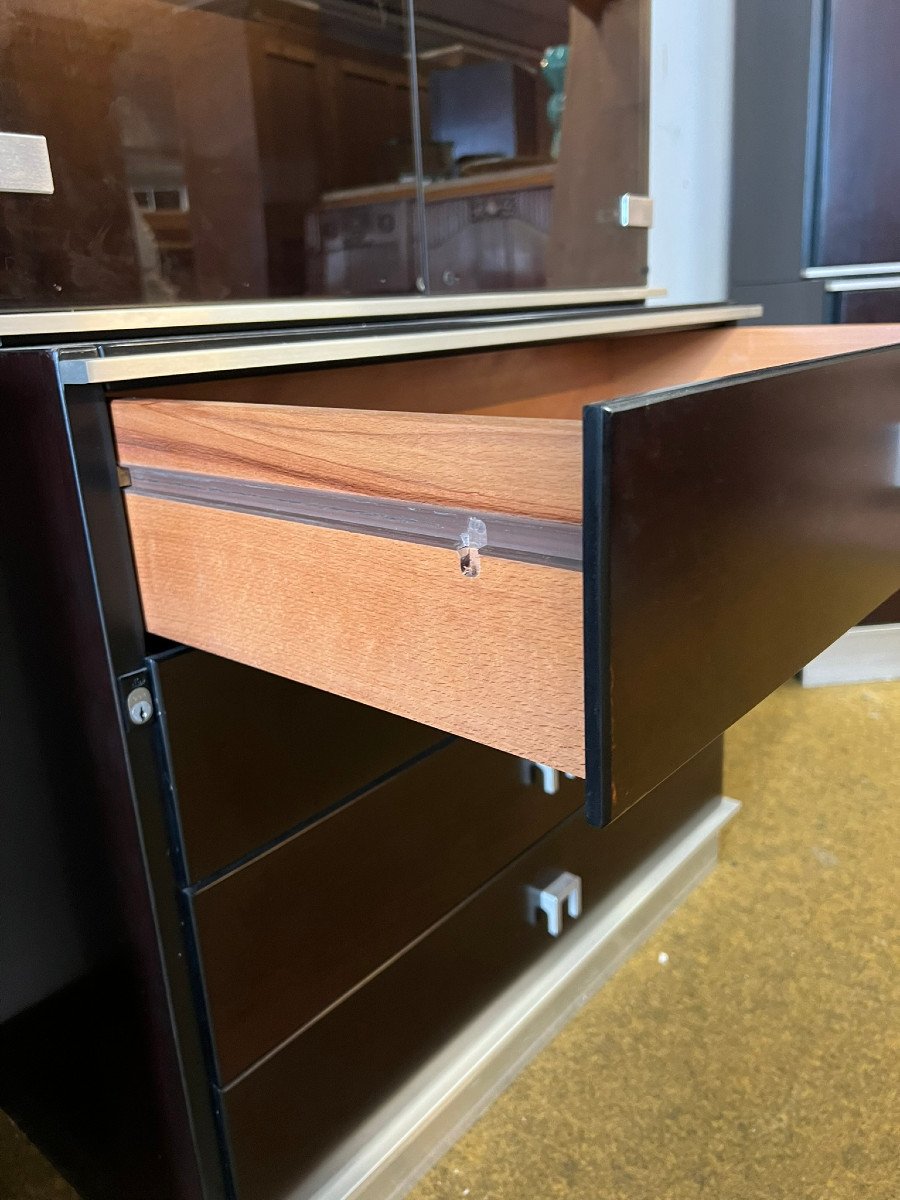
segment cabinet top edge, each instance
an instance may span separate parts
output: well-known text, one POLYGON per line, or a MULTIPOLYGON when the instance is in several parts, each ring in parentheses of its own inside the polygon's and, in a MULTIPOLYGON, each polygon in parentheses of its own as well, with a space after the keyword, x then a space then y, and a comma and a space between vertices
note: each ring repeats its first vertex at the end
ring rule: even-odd
POLYGON ((0 337, 16 338, 65 336, 70 334, 113 333, 150 334, 171 330, 270 325, 285 323, 365 319, 556 308, 581 305, 635 303, 666 296, 666 289, 636 286, 574 289, 503 291, 482 294, 470 293, 439 296, 397 296, 234 302, 32 310, 0 311, 0 337))
POLYGON ((420 356, 633 333, 652 332, 729 324, 762 316, 762 306, 720 303, 693 307, 644 309, 603 314, 552 313, 525 321, 494 319, 483 324, 473 321, 443 328, 435 322, 428 329, 347 331, 338 336, 297 336, 294 330, 285 332, 280 340, 245 342, 233 337, 196 344, 174 343, 165 348, 149 341, 120 348, 113 345, 105 354, 96 347, 65 349, 60 360, 60 379, 65 384, 113 384, 194 375, 356 362, 391 357, 420 356))

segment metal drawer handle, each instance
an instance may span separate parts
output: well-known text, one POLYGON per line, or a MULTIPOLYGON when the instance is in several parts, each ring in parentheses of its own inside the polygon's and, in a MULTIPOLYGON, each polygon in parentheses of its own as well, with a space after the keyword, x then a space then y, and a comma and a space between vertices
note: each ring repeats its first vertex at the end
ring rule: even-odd
POLYGON ((580 877, 569 872, 563 872, 543 889, 531 888, 535 911, 540 910, 546 914, 548 931, 551 936, 557 937, 562 933, 563 917, 563 905, 565 904, 569 917, 574 919, 580 916, 582 911, 582 881, 580 877))
MULTIPOLYGON (((558 794, 560 783, 560 772, 556 769, 547 765, 530 760, 523 760, 523 781, 528 785, 534 782, 534 776, 539 775, 543 792, 549 795, 558 794)), ((565 773, 565 779, 572 780, 576 777, 569 773, 565 773)))

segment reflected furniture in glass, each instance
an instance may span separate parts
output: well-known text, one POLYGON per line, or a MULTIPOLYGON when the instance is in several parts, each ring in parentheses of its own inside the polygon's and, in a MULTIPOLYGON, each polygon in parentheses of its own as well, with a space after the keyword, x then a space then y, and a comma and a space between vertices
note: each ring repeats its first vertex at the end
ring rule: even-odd
POLYGON ((741 328, 761 311, 751 306, 647 307, 647 0, 319 0, 10 0, 0 23, 0 130, 45 137, 54 189, 1 192, 0 448, 2 703, 0 768, 16 870, 0 879, 0 934, 12 912, 17 938, 0 942, 0 1101, 88 1200, 354 1200, 394 1194, 423 1162, 403 1154, 421 1126, 438 1145, 439 1068, 484 1046, 486 1013, 511 1023, 524 994, 549 995, 548 975, 593 942, 626 887, 654 920, 715 861, 715 833, 734 808, 720 795, 724 729, 897 587, 898 332, 889 325, 741 328))
POLYGON ((1 243, 5 267, 0 283, 0 310, 263 300, 269 298, 459 295, 514 290, 641 287, 646 283, 646 228, 621 225, 619 196, 647 192, 648 0, 610 3, 601 23, 564 0, 462 3, 451 0, 325 0, 314 5, 277 0, 198 4, 167 0, 12 0, 4 9, 0 59, 0 131, 45 137, 54 187, 52 195, 0 189, 1 243), (551 91, 541 63, 566 50, 565 97, 551 91))

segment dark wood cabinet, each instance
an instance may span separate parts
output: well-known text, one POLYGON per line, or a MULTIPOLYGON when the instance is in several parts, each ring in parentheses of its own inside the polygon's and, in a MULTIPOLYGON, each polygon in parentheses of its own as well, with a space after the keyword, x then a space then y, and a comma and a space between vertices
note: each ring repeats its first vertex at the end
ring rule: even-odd
POLYGON ((895 320, 891 299, 862 292, 840 296, 841 280, 852 279, 854 288, 883 274, 887 284, 900 260, 900 220, 895 199, 900 187, 900 148, 893 133, 894 115, 900 103, 900 87, 893 49, 900 35, 900 10, 893 0, 798 0, 788 5, 776 0, 758 0, 736 6, 730 294, 741 301, 764 303, 767 321, 804 324, 835 320, 895 320))
POLYGON ((900 83, 894 48, 900 36, 900 7, 892 0, 798 0, 788 6, 779 0, 757 0, 736 7, 736 40, 730 291, 736 299, 764 304, 767 320, 793 324, 900 322, 900 289, 897 285, 897 264, 900 259, 900 213, 895 199, 900 191, 900 143, 894 133, 895 114, 900 103, 900 83))
POLYGON ((221 1082, 228 1083, 367 979, 584 802, 582 782, 562 779, 557 793, 548 796, 522 760, 467 742, 457 741, 434 752, 277 847, 194 893, 191 903, 221 1082))
POLYGON ((438 1048, 546 951, 547 933, 542 921, 528 915, 523 899, 534 884, 566 866, 581 877, 586 916, 643 860, 712 802, 721 788, 721 745, 718 741, 666 783, 637 810, 612 827, 600 842, 586 838, 578 815, 563 822, 447 915, 380 973, 221 1094, 221 1102, 231 1138, 237 1193, 244 1200, 281 1200, 313 1173, 324 1157, 426 1062, 438 1048), (304 1081, 328 1076, 331 1085, 324 1091, 311 1090, 304 1081))
POLYGON ((831 293, 833 319, 840 323, 874 323, 878 322, 895 323, 900 322, 900 287, 868 287, 864 285, 853 290, 838 291, 831 293))
POLYGON ((900 190, 900 148, 893 132, 900 103, 900 74, 897 70, 895 47, 900 43, 900 7, 892 0, 829 0, 825 7, 820 123, 810 265, 825 267, 900 262, 900 214, 896 200, 900 190))
MULTIPOLYGON (((314 1193, 316 1172, 349 1141, 372 1143, 371 1124, 488 1004, 508 1010, 513 987, 588 940, 631 890, 702 824, 721 791, 720 737, 727 725, 898 586, 900 563, 890 485, 899 415, 896 329, 846 324, 808 330, 731 327, 748 310, 726 305, 639 313, 604 309, 530 318, 282 329, 267 340, 248 330, 0 352, 2 445, 13 448, 0 473, 0 515, 14 588, 2 631, 20 650, 11 701, 31 732, 0 765, 15 809, 32 802, 21 781, 44 769, 66 814, 54 828, 82 869, 64 876, 69 906, 89 923, 99 902, 111 919, 103 965, 69 990, 32 1004, 10 1021, 0 1097, 92 1200, 274 1200, 314 1193)), ((661 872, 676 896, 697 877, 695 860, 661 872)), ((63 869, 38 850, 30 862, 36 876, 63 869)), ((58 948, 35 930, 35 955, 58 948)))

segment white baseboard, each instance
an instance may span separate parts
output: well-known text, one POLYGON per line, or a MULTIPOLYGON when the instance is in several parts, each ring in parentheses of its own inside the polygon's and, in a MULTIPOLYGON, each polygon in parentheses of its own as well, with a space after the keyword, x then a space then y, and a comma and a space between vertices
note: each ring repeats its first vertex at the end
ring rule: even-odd
POLYGON ((841 637, 800 672, 800 682, 806 688, 833 684, 870 682, 900 679, 900 624, 857 626, 841 637))
POLYGON ((734 800, 719 797, 656 850, 558 943, 443 1048, 293 1193, 291 1200, 398 1200, 474 1122, 532 1058, 714 867, 718 857, 718 834, 741 807, 734 800))

